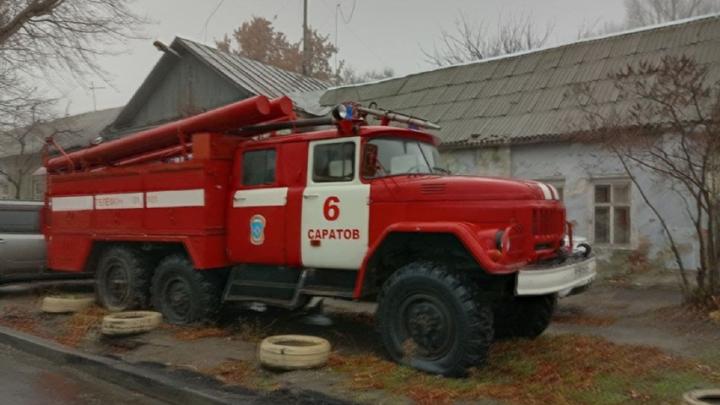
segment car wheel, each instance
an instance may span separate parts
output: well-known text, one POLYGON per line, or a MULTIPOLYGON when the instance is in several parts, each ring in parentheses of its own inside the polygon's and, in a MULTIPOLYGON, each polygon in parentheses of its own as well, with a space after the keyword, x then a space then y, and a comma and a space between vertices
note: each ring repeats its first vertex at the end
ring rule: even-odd
POLYGON ((384 283, 379 299, 378 314, 378 326, 383 343, 391 358, 400 363, 431 373, 449 376, 464 376, 467 368, 484 364, 493 338, 493 314, 490 306, 481 302, 477 285, 462 273, 449 270, 445 265, 428 262, 414 262, 401 268, 384 283))

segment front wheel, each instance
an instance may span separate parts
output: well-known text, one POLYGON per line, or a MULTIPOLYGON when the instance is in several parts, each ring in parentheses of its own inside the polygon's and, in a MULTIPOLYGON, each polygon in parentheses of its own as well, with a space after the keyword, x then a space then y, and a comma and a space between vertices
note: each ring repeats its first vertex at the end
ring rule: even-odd
POLYGON ((155 271, 152 283, 152 297, 153 305, 157 311, 161 312, 167 322, 175 324, 191 324, 208 320, 213 318, 219 313, 223 281, 222 270, 196 271, 186 256, 177 254, 169 256, 162 261, 155 271))
POLYGON ((428 262, 414 262, 401 268, 384 283, 379 299, 377 314, 379 330, 385 347, 391 357, 398 362, 431 373, 449 376, 463 376, 468 367, 482 365, 486 360, 493 337, 493 314, 490 306, 481 302, 478 289, 470 279, 461 273, 449 270, 445 265, 428 262))

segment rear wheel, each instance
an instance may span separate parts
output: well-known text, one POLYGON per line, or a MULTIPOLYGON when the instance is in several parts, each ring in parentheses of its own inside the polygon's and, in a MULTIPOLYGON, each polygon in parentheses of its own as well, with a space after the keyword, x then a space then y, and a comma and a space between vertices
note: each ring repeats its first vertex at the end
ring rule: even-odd
POLYGON ((528 338, 532 339, 538 337, 546 330, 550 323, 556 306, 557 298, 555 294, 549 294, 551 295, 516 297, 510 301, 506 301, 499 304, 495 309, 495 326, 496 336, 498 339, 521 338, 528 338))
POLYGON ((467 367, 484 365, 493 336, 492 307, 481 302, 476 285, 461 273, 452 271, 442 264, 426 262, 415 262, 401 268, 385 282, 379 299, 378 320, 382 340, 390 356, 396 361, 427 372, 449 376, 463 376, 467 367))
POLYGON ((213 319, 219 314, 223 281, 223 270, 199 271, 194 269, 189 259, 183 255, 173 255, 164 259, 157 268, 152 283, 152 299, 154 308, 161 313, 167 322, 177 324, 190 324, 213 319))
POLYGON ((110 311, 122 311, 143 308, 147 306, 149 300, 150 282, 152 275, 152 261, 147 255, 140 251, 126 246, 115 246, 106 250, 100 258, 96 272, 96 294, 99 302, 110 311))

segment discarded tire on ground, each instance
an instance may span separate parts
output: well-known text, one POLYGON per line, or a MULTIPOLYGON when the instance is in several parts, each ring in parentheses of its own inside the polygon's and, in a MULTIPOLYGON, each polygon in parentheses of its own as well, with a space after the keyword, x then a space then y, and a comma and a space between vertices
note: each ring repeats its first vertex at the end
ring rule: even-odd
POLYGON ((95 301, 94 296, 82 295, 59 295, 55 296, 47 296, 43 298, 41 306, 41 311, 48 313, 68 313, 77 312, 92 306, 95 301))
POLYGON ((703 389, 701 390, 696 390, 690 391, 684 394, 683 398, 684 404, 691 405, 707 405, 716 404, 720 403, 720 389, 703 389))
POLYGON ((262 365, 272 369, 287 370, 293 370, 315 368, 322 366, 327 362, 331 348, 330 343, 326 340, 318 337, 301 335, 279 335, 269 337, 263 340, 260 345, 258 351, 259 359, 262 365))
POLYGON ((108 315, 103 318, 101 329, 101 333, 105 335, 112 336, 135 334, 147 332, 158 327, 162 321, 162 316, 160 313, 151 311, 130 311, 115 313, 108 315))

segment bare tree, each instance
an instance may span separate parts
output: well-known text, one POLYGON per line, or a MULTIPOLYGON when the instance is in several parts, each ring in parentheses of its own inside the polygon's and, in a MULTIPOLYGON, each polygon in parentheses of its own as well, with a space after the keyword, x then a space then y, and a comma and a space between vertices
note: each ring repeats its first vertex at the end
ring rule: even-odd
POLYGON ((51 116, 49 110, 52 103, 38 100, 29 104, 28 108, 18 109, 11 115, 9 111, 3 116, 7 120, 6 129, 0 132, 0 149, 3 153, 0 157, 0 177, 12 187, 12 198, 20 199, 24 183, 31 173, 37 168, 38 152, 37 145, 41 145, 42 141, 38 135, 40 127, 46 123, 51 116))
POLYGON ((114 46, 127 38, 136 37, 138 29, 147 21, 130 10, 131 0, 0 0, 0 145, 4 145, 2 151, 13 150, 17 154, 14 158, 4 157, 5 168, 0 169, 0 175, 15 187, 16 198, 20 192, 22 183, 31 170, 31 163, 36 164, 31 157, 30 139, 35 127, 48 120, 50 110, 54 100, 50 99, 32 83, 47 83, 62 78, 80 79, 89 74, 106 77, 96 60, 99 55, 112 54, 119 50, 114 46))
POLYGON ((716 0, 625 0, 626 18, 625 24, 627 28, 639 27, 667 22, 716 12, 720 11, 720 2, 716 0))
POLYGON ((137 28, 146 21, 129 8, 130 0, 0 0, 0 59, 3 68, 33 74, 61 69, 76 74, 101 71, 95 60, 97 56, 113 52, 113 46, 127 38, 136 36, 137 28))
POLYGON ((393 77, 395 73, 393 69, 388 66, 381 70, 372 70, 361 72, 356 71, 353 67, 347 67, 343 69, 338 81, 338 84, 356 84, 369 82, 393 77))
POLYGON ((644 62, 636 66, 630 66, 610 76, 619 92, 619 99, 627 103, 620 108, 609 108, 598 103, 593 97, 595 93, 593 86, 586 84, 577 88, 578 104, 584 112, 583 133, 590 134, 616 156, 642 198, 660 222, 676 262, 687 301, 711 306, 720 294, 720 189, 717 184, 720 170, 720 84, 709 80, 707 68, 686 57, 667 56, 656 64, 644 62), (688 279, 679 241, 667 221, 668 212, 662 212, 657 208, 662 198, 650 195, 638 180, 639 173, 649 174, 670 188, 675 188, 686 205, 685 209, 695 234, 699 262, 695 284, 688 279))
POLYGON ((599 20, 592 24, 582 26, 578 33, 578 38, 585 38, 635 28, 664 23, 697 16, 720 12, 720 1, 716 0, 624 0, 625 15, 623 21, 619 23, 607 22, 600 24, 599 20))
POLYGON ((497 32, 493 35, 489 34, 488 26, 484 21, 472 22, 464 15, 460 15, 456 20, 456 26, 454 31, 442 30, 440 36, 440 44, 434 46, 432 50, 421 48, 426 61, 437 66, 443 66, 485 59, 491 57, 542 47, 546 44, 554 29, 554 24, 547 24, 543 30, 538 30, 530 16, 526 15, 507 17, 499 16, 497 32))

